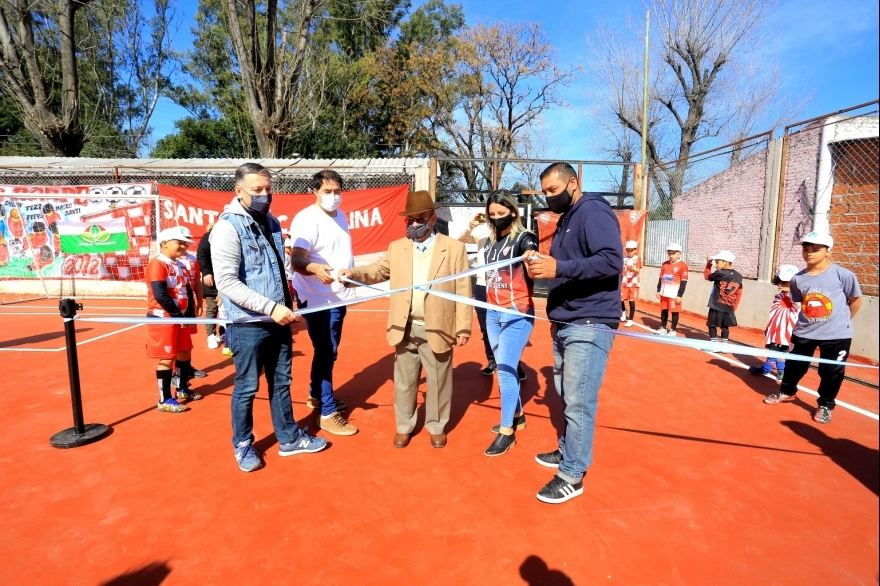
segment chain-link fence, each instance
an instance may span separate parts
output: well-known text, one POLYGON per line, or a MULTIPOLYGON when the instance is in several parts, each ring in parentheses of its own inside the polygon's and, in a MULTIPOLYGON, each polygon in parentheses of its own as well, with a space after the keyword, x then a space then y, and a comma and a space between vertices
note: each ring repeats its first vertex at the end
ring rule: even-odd
POLYGON ((803 265, 800 240, 812 230, 830 232, 835 239, 834 260, 857 274, 865 295, 878 295, 878 100, 786 126, 783 137, 773 141, 771 132, 691 156, 687 160, 655 164, 650 168, 646 262, 653 265, 665 256, 654 249, 674 241, 686 249, 685 260, 694 270, 703 267, 707 255, 722 249, 729 249, 738 257, 734 265, 745 277, 769 281, 779 264, 803 265))
POLYGON ((878 108, 876 102, 851 110, 844 115, 827 116, 786 127, 778 248, 778 262, 802 265, 800 241, 804 235, 814 230, 831 233, 835 240, 833 260, 856 273, 865 295, 878 295, 878 167, 878 108))
POLYGON ((703 268, 706 256, 722 249, 729 249, 737 256, 735 267, 746 277, 756 278, 758 274, 762 225, 767 196, 767 148, 771 135, 766 133, 733 144, 690 156, 687 160, 652 165, 649 180, 649 217, 646 240, 651 246, 646 255, 646 261, 653 264, 665 258, 665 247, 674 242, 682 246, 684 259, 692 269, 703 268))

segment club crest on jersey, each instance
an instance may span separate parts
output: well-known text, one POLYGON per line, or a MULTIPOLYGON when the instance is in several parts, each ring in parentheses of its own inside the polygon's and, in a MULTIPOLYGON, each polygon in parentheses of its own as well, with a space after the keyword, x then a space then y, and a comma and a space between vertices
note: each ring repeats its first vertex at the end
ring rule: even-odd
POLYGON ((165 344, 164 349, 166 353, 171 353, 173 348, 172 347, 171 345, 166 345, 165 344))

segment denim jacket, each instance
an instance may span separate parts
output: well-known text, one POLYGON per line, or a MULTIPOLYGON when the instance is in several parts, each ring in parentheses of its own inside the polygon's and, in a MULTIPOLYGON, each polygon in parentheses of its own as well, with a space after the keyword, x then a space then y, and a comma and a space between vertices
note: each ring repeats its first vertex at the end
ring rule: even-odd
MULTIPOLYGON (((231 320, 247 317, 270 315, 276 304, 284 305, 284 287, 287 287, 285 267, 278 265, 277 257, 270 244, 261 233, 259 226, 235 197, 221 215, 209 235, 215 284, 221 296, 227 317, 231 320)), ((268 216, 275 245, 278 251, 283 250, 280 223, 270 212, 268 216)))

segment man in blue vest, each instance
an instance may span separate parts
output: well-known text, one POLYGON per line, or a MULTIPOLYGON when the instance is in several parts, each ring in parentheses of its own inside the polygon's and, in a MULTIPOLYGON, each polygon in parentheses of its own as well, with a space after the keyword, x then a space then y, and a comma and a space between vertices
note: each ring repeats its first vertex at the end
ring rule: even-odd
POLYGON ((235 173, 235 197, 218 220, 210 234, 211 253, 215 282, 228 318, 232 321, 250 319, 249 323, 234 324, 226 330, 226 344, 232 350, 235 369, 232 409, 234 455, 241 470, 249 472, 262 467, 261 457, 253 445, 253 404, 258 388, 260 372, 265 371, 274 431, 280 445, 279 455, 286 456, 320 451, 326 447, 326 439, 311 437, 299 429, 294 419, 290 394, 292 333, 289 324, 294 320, 293 305, 285 271, 283 244, 280 224, 270 211, 272 196, 270 172, 259 164, 247 163, 240 166, 235 173))

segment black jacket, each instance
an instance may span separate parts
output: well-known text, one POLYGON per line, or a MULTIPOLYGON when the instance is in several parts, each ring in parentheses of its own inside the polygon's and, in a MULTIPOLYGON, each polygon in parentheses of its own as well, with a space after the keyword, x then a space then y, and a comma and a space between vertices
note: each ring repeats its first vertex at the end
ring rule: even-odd
MULTIPOLYGON (((205 233, 200 240, 197 250, 196 256, 202 276, 207 275, 213 275, 213 270, 211 260, 209 233, 205 233)), ((216 287, 206 285, 203 281, 203 295, 207 297, 216 297, 218 294, 216 287)))

